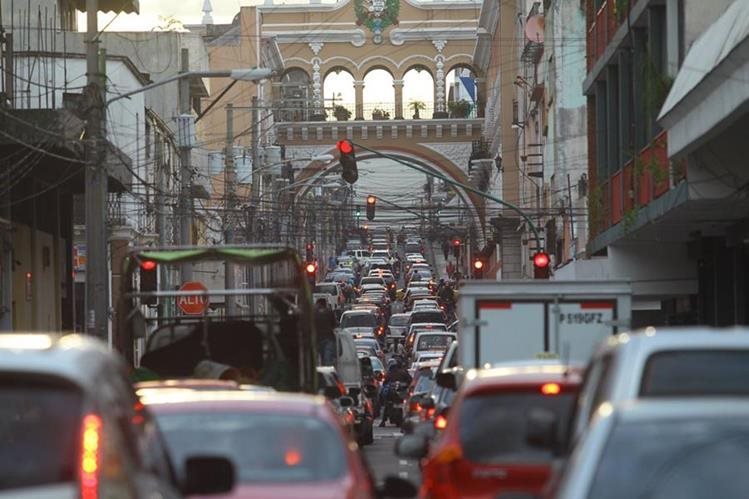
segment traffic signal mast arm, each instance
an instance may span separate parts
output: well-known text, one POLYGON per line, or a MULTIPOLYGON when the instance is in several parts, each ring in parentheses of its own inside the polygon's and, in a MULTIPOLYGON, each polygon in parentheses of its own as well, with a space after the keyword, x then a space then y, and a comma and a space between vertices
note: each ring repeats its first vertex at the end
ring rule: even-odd
POLYGON ((373 149, 357 143, 351 142, 355 146, 379 156, 399 163, 410 168, 430 176, 435 177, 447 183, 473 193, 477 195, 495 202, 508 208, 516 212, 525 220, 534 236, 538 251, 545 249, 541 245, 541 241, 539 233, 536 227, 526 213, 515 205, 483 192, 469 185, 463 184, 441 174, 429 170, 403 160, 399 158, 373 149))

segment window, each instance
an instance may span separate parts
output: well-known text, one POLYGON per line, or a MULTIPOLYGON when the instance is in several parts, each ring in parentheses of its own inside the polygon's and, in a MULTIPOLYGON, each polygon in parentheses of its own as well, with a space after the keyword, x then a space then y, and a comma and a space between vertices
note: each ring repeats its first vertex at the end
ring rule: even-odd
POLYGON ((749 350, 683 350, 656 353, 648 358, 644 371, 640 389, 640 397, 673 396, 726 395, 749 396, 749 350))
POLYGON ((340 328, 357 327, 377 327, 377 319, 371 314, 344 314, 341 320, 340 328))

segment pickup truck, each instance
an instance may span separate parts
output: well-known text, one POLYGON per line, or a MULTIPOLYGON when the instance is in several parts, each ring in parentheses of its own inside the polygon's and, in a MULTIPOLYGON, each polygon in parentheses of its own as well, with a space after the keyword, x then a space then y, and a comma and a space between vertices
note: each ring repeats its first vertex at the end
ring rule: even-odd
POLYGON ((331 309, 335 311, 342 310, 345 302, 345 298, 339 283, 321 283, 316 284, 313 291, 313 303, 316 303, 318 299, 322 298, 326 300, 331 309))

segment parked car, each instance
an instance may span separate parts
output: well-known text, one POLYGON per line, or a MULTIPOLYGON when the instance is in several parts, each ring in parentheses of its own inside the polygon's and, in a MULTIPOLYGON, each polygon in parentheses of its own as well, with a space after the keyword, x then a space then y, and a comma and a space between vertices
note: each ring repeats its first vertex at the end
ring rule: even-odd
POLYGON ((435 499, 461 497, 487 497, 532 496, 540 494, 550 476, 554 459, 553 442, 559 441, 562 430, 569 420, 581 379, 580 370, 563 365, 551 365, 530 362, 526 365, 487 369, 469 372, 450 411, 438 414, 434 421, 435 427, 445 429, 441 437, 431 444, 425 436, 415 433, 404 437, 398 442, 397 451, 402 457, 425 458, 422 468, 423 479, 421 495, 435 499))
POLYGON ((225 492, 227 486, 204 487, 198 481, 188 482, 186 477, 196 478, 211 471, 204 449, 196 449, 181 456, 174 463, 182 468, 189 459, 188 469, 179 482, 173 471, 161 433, 147 412, 139 404, 124 363, 106 344, 89 336, 71 335, 4 333, 0 337, 0 476, 0 496, 10 498, 71 499, 99 497, 148 497, 179 498, 182 493, 225 492))
POLYGON ((604 402, 596 411, 589 429, 583 437, 566 465, 561 481, 555 491, 546 491, 559 499, 591 499, 604 497, 610 499, 676 498, 682 499, 714 498, 743 498, 749 488, 749 476, 745 471, 749 463, 749 401, 745 398, 697 397, 681 398, 646 398, 616 404, 604 402))
POLYGON ((585 431, 593 415, 603 403, 608 402, 616 405, 622 401, 639 398, 702 396, 749 396, 749 384, 745 383, 749 376, 749 328, 737 328, 722 330, 698 327, 694 328, 651 328, 631 334, 625 333, 609 338, 594 354, 589 364, 577 404, 569 442, 571 447, 585 431))

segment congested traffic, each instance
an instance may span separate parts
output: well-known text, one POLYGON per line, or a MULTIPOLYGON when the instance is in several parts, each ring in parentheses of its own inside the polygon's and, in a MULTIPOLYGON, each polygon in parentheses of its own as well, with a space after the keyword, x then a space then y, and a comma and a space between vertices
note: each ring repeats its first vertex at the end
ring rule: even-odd
MULTIPOLYGON (((0 498, 95 498, 101 497, 364 498, 404 497, 441 498, 668 498, 743 497, 749 486, 740 470, 747 464, 747 387, 749 336, 744 330, 689 329, 626 331, 621 326, 632 310, 624 288, 587 283, 454 282, 443 271, 444 264, 428 241, 374 230, 350 239, 340 253, 317 265, 317 282, 310 283, 316 338, 315 394, 283 391, 237 367, 211 359, 198 360, 189 376, 160 376, 162 364, 145 355, 146 365, 132 370, 105 345, 89 337, 36 334, 0 335, 1 437, 0 498), (536 327, 544 310, 550 315, 536 327)), ((172 344, 162 337, 149 354, 160 353, 163 345, 185 349, 178 340, 172 344)))

